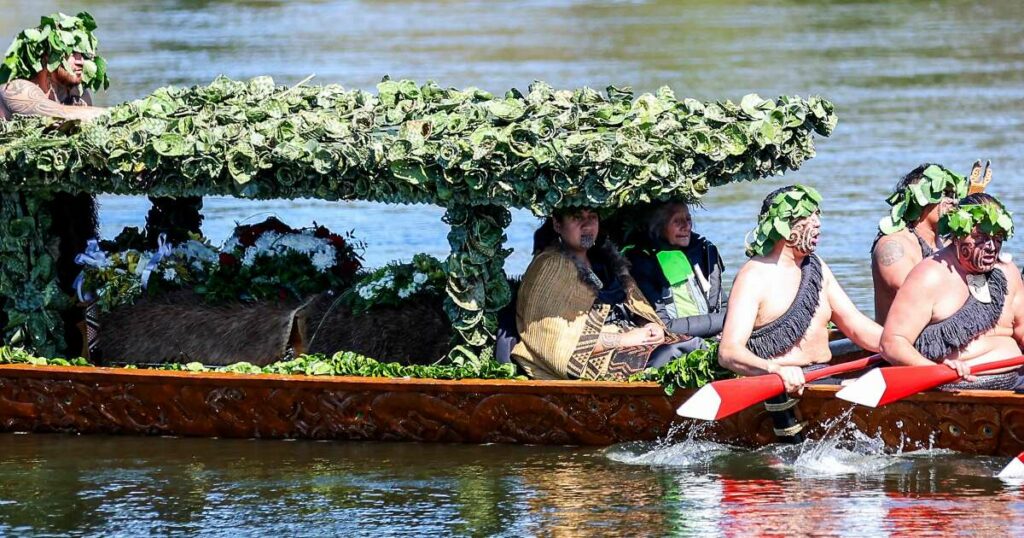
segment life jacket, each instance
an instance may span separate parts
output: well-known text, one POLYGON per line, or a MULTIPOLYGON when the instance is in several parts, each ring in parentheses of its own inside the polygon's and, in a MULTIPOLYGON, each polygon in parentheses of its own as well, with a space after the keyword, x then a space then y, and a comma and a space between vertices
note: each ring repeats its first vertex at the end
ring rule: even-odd
POLYGON ((694 267, 683 251, 675 249, 670 250, 650 251, 646 252, 656 259, 662 272, 668 283, 672 294, 672 317, 679 318, 709 313, 709 309, 706 297, 709 285, 699 266, 694 267))

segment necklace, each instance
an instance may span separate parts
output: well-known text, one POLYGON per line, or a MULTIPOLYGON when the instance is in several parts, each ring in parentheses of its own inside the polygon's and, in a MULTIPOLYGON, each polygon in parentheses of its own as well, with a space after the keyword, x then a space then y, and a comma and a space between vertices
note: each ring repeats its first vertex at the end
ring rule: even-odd
POLYGON ((970 294, 981 303, 989 304, 992 300, 989 284, 988 274, 966 274, 966 280, 970 294))

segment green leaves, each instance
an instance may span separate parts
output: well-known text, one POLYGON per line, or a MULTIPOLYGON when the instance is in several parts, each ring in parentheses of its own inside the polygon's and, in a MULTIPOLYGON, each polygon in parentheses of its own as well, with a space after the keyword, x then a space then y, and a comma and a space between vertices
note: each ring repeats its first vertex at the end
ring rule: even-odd
POLYGON ((900 231, 918 219, 927 205, 939 203, 947 196, 957 200, 966 196, 967 183, 965 178, 939 165, 930 165, 922 173, 922 177, 890 195, 886 201, 891 206, 890 215, 882 219, 879 223, 879 230, 884 236, 900 231))
POLYGON ((762 256, 771 250, 777 241, 788 239, 791 232, 791 225, 797 220, 808 217, 818 212, 822 198, 819 192, 811 187, 797 184, 785 191, 778 194, 774 197, 767 211, 759 215, 758 226, 753 230, 754 241, 747 245, 746 252, 748 256, 762 256))
POLYGON ((960 206, 948 212, 939 219, 939 234, 944 235, 950 235, 961 238, 969 236, 976 228, 982 233, 1007 239, 1013 236, 1014 229, 1012 216, 1001 203, 997 202, 993 204, 970 204, 960 206))
MULTIPOLYGON (((398 203, 493 205, 527 208, 544 215, 558 207, 588 205, 612 207, 673 198, 696 201, 708 188, 739 180, 750 180, 794 169, 813 155, 812 135, 834 119, 826 100, 783 97, 773 100, 748 95, 740 103, 679 101, 668 88, 634 97, 631 91, 612 88, 605 95, 591 89, 559 90, 535 82, 526 96, 512 90, 500 98, 475 88, 459 89, 384 79, 375 95, 338 86, 280 88, 267 76, 246 83, 220 77, 204 87, 160 89, 143 99, 113 107, 107 115, 84 126, 52 133, 48 119, 22 119, 0 131, 0 168, 18 180, 19 188, 50 189, 57 184, 72 191, 180 195, 187 187, 189 194, 298 198, 357 199, 398 203), (75 149, 80 154, 64 175, 54 154, 75 149)), ((96 57, 85 69, 101 78, 107 67, 96 57)))
POLYGON ((100 56, 95 56, 97 41, 92 32, 97 28, 93 17, 84 11, 73 17, 60 13, 41 17, 39 26, 27 29, 18 34, 8 49, 3 63, 0 67, 0 84, 15 79, 28 79, 43 69, 42 58, 48 58, 47 70, 54 71, 62 64, 69 70, 70 66, 66 61, 75 53, 82 53, 85 57, 82 81, 82 86, 95 90, 105 89, 110 85, 106 73, 106 63, 100 56))
POLYGON ((712 342, 708 347, 695 350, 661 367, 648 369, 633 375, 628 380, 632 382, 645 381, 655 381, 664 386, 666 394, 671 396, 678 388, 697 388, 716 380, 734 377, 734 374, 719 365, 717 356, 718 342, 712 342))

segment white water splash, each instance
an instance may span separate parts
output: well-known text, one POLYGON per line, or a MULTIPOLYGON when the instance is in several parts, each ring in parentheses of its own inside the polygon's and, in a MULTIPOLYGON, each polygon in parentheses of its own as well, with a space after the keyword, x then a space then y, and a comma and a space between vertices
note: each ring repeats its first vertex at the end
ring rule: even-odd
POLYGON ((673 424, 666 436, 653 442, 639 442, 614 445, 604 450, 605 456, 614 461, 634 465, 645 465, 679 467, 707 466, 717 457, 734 451, 734 447, 709 440, 709 423, 696 422, 688 427, 678 424, 673 424), (683 440, 677 440, 681 435, 683 440))

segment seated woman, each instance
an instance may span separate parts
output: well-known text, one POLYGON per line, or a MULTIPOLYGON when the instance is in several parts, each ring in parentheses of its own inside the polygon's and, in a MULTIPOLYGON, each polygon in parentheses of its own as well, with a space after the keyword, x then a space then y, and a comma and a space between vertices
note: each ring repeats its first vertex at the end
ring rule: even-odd
POLYGON ((669 333, 701 337, 715 336, 721 332, 724 324, 725 313, 722 302, 722 274, 724 266, 716 246, 706 239, 692 231, 692 220, 687 204, 670 202, 657 207, 648 219, 647 238, 626 253, 632 266, 631 272, 644 295, 653 306, 669 333))
POLYGON ((612 244, 599 234, 599 218, 595 211, 588 209, 557 210, 534 235, 534 257, 525 274, 517 296, 516 323, 522 340, 512 349, 512 357, 531 377, 539 379, 621 379, 649 367, 663 365, 684 352, 678 337, 666 336, 663 325, 651 306, 647 303, 629 273, 628 264, 612 244))

